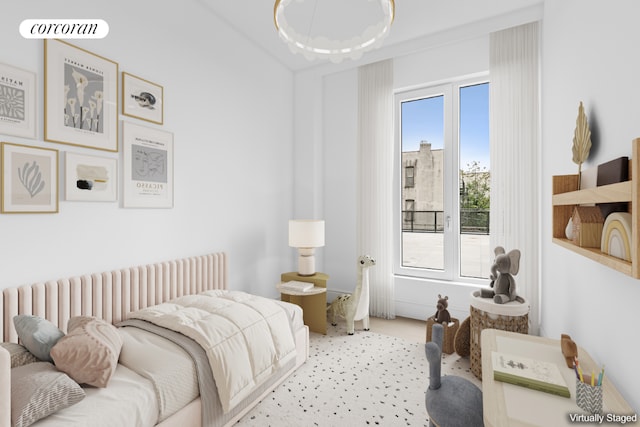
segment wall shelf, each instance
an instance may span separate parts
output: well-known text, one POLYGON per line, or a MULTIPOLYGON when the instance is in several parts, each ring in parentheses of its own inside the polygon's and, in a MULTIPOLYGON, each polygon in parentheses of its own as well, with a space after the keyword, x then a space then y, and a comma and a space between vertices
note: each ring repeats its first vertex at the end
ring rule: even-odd
POLYGON ((640 138, 635 138, 632 143, 632 157, 629 166, 631 176, 629 181, 582 190, 578 190, 578 175, 561 175, 553 176, 552 197, 553 213, 552 217, 553 225, 553 242, 567 249, 635 278, 640 279, 640 255, 638 250, 640 217, 640 209, 636 209, 640 194, 640 179, 638 175, 640 171, 640 138), (565 238, 565 229, 576 205, 608 202, 630 202, 630 208, 632 229, 631 244, 631 262, 607 255, 596 248, 585 248, 577 245, 565 238))

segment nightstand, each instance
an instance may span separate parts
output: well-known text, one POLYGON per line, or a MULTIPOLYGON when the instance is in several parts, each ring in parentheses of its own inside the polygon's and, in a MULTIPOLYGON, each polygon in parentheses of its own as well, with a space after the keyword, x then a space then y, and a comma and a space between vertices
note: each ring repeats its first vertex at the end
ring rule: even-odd
POLYGON ((303 316, 304 324, 308 326, 310 331, 323 334, 326 334, 327 325, 326 314, 326 283, 329 277, 327 274, 317 272, 311 276, 302 276, 295 272, 281 273, 281 283, 292 281, 306 282, 314 284, 314 288, 306 292, 295 291, 282 288, 279 283, 277 287, 281 294, 281 300, 299 305, 303 310, 303 316))

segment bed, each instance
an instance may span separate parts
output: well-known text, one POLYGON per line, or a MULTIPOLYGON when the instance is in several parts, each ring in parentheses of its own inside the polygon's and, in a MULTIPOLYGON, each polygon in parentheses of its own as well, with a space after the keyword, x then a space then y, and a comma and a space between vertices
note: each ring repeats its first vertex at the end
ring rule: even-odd
MULTIPOLYGON (((115 325, 123 344, 114 373, 106 387, 82 386, 84 397, 80 402, 33 423, 35 427, 51 427, 63 425, 157 425, 162 427, 183 426, 227 426, 235 423, 307 359, 309 346, 309 330, 302 322, 302 310, 295 305, 228 290, 227 255, 220 252, 206 255, 41 283, 2 290, 0 294, 0 332, 4 343, 18 343, 18 336, 13 321, 14 316, 21 314, 43 317, 66 333, 70 319, 94 318, 115 325), (160 326, 166 315, 182 318, 185 313, 193 313, 193 307, 213 306, 237 316, 226 323, 243 323, 236 317, 242 312, 235 304, 239 302, 260 308, 262 317, 286 318, 293 349, 280 359, 282 363, 263 374, 255 384, 243 386, 242 391, 229 397, 220 385, 206 379, 222 369, 214 363, 211 354, 220 351, 217 346, 231 341, 228 337, 209 339, 215 343, 207 348, 199 342, 200 336, 190 337, 160 326)), ((11 427, 11 374, 18 375, 16 369, 11 369, 9 352, 0 347, 0 427, 11 427)), ((277 341, 287 341, 281 336, 274 335, 277 341)))

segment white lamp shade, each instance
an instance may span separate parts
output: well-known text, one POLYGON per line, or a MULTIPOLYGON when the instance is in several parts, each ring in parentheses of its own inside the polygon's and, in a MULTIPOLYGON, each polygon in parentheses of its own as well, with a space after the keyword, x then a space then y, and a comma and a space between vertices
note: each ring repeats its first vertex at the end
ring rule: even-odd
POLYGON ((289 246, 297 248, 310 248, 321 247, 325 245, 324 236, 325 224, 323 220, 289 220, 289 246))

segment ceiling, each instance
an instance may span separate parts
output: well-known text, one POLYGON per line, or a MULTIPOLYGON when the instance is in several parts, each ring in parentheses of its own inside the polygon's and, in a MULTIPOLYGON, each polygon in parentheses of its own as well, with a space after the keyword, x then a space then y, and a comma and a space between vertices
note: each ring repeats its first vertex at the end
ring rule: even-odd
MULTIPOLYGON (((403 43, 498 16, 513 13, 543 3, 543 0, 395 0, 395 17, 390 34, 382 46, 387 47, 403 43)), ((296 71, 322 64, 321 61, 310 62, 300 55, 291 53, 286 44, 280 39, 274 26, 273 16, 274 0, 199 0, 203 5, 213 13, 267 52, 291 70, 296 71)), ((309 1, 324 1, 322 0, 305 0, 309 1)))

